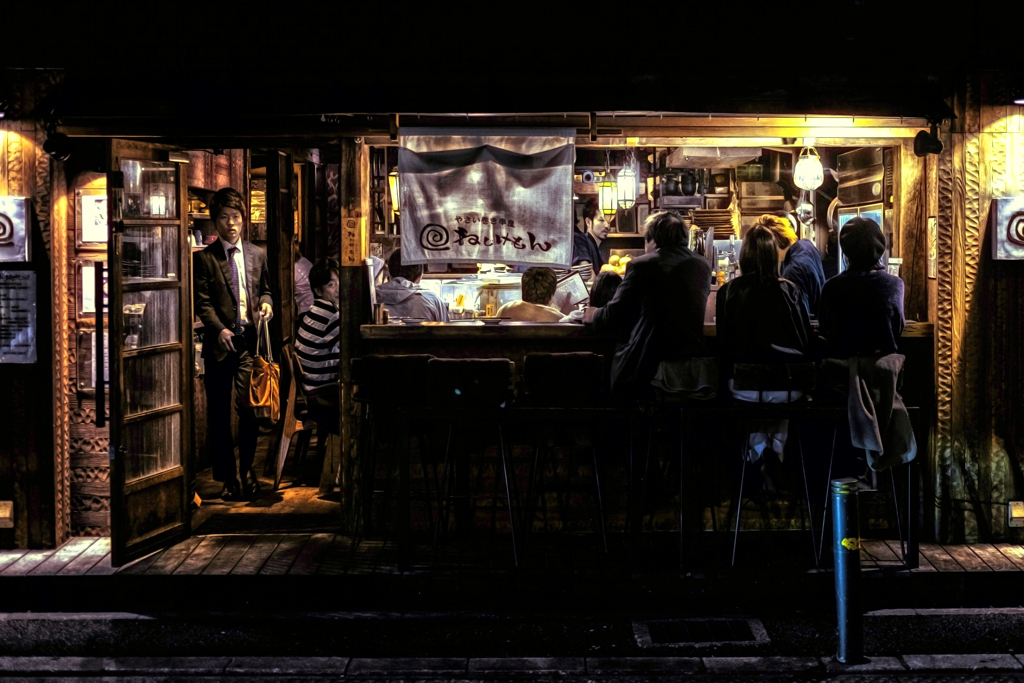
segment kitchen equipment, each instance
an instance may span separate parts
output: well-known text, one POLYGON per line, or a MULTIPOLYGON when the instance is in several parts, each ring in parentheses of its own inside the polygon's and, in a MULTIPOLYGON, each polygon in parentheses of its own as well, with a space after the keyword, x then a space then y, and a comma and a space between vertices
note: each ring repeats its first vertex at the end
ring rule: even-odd
POLYGON ((683 196, 690 196, 694 195, 697 189, 697 182, 695 177, 692 172, 688 172, 681 175, 679 182, 679 187, 683 196))

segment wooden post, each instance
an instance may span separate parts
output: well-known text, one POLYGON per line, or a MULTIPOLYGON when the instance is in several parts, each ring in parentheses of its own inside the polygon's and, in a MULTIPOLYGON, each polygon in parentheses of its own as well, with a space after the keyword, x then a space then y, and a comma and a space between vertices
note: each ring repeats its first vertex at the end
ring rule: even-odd
POLYGON ((355 407, 352 400, 351 360, 359 355, 359 326, 369 318, 363 304, 364 293, 363 260, 366 256, 366 221, 369 203, 369 175, 367 150, 360 138, 343 138, 339 140, 340 158, 339 198, 341 229, 340 252, 337 256, 340 264, 340 375, 341 379, 340 414, 341 455, 340 474, 342 525, 349 525, 354 518, 354 503, 358 497, 357 454, 355 450, 357 431, 355 407))
POLYGON ((291 157, 280 152, 269 152, 267 163, 267 188, 266 192, 268 225, 267 238, 267 253, 271 284, 271 289, 279 297, 275 304, 275 314, 270 325, 272 339, 281 340, 282 345, 290 341, 295 328, 294 271, 292 252, 292 241, 294 237, 294 216, 291 193, 293 169, 291 157))

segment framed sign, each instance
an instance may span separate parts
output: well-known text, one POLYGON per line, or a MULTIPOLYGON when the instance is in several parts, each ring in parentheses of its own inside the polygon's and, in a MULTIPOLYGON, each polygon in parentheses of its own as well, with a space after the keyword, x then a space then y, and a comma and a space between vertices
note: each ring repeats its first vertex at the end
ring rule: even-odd
POLYGON ((76 261, 76 318, 81 319, 94 319, 96 311, 95 278, 95 264, 99 263, 104 267, 102 301, 105 307, 108 302, 108 278, 104 261, 99 261, 80 259, 76 261))
POLYGON ((76 245, 79 250, 99 250, 106 251, 108 238, 107 203, 106 190, 101 188, 83 188, 75 191, 76 211, 76 245))
POLYGON ((36 331, 37 327, 36 273, 32 271, 0 271, 0 363, 31 364, 37 361, 36 331))
POLYGON ((28 202, 27 198, 2 196, 0 200, 0 261, 15 262, 30 262, 30 242, 28 230, 28 202))

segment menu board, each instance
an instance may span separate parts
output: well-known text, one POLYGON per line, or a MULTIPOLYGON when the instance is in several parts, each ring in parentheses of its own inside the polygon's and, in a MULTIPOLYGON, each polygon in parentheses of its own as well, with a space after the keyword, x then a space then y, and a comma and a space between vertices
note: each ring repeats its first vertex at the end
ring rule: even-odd
POLYGON ((0 363, 34 363, 37 359, 36 336, 37 323, 36 300, 36 274, 31 271, 0 271, 0 363))

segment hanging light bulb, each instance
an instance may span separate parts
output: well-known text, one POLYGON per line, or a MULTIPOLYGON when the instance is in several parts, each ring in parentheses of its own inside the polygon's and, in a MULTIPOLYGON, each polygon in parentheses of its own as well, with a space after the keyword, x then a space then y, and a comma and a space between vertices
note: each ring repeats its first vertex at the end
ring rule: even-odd
POLYGON ((617 212, 618 206, 618 199, 616 182, 609 179, 611 175, 606 175, 604 180, 598 186, 599 196, 599 200, 602 212, 607 215, 613 215, 617 212))
POLYGON ((388 174, 388 180, 391 197, 393 216, 397 216, 400 215, 400 195, 399 174, 397 169, 388 174))
POLYGON ((627 210, 631 208, 635 204, 638 193, 638 184, 635 155, 633 149, 628 149, 625 162, 617 177, 617 202, 619 208, 627 210))
POLYGON ((807 190, 814 190, 821 186, 824 180, 824 170, 818 154, 813 146, 811 147, 806 147, 802 150, 793 173, 795 183, 799 188, 807 190))
POLYGON ((607 215, 614 215, 617 211, 618 205, 616 184, 610 171, 610 152, 606 149, 606 166, 602 182, 598 184, 599 198, 599 202, 603 213, 607 215))
POLYGON ((620 170, 616 181, 617 193, 617 203, 619 208, 628 209, 632 207, 635 203, 637 195, 637 182, 636 173, 631 166, 627 166, 620 170))

